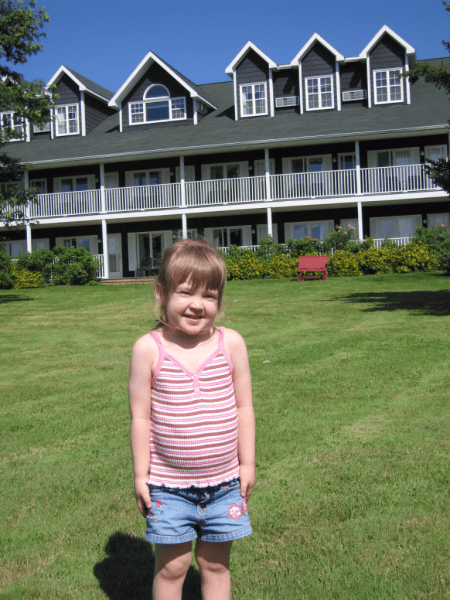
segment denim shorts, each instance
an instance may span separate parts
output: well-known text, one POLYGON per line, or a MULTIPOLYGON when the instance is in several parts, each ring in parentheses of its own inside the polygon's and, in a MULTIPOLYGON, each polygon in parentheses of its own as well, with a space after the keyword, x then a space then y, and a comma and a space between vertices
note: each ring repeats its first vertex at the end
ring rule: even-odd
POLYGON ((145 539, 150 542, 162 544, 175 544, 191 541, 197 537, 203 541, 214 542, 232 541, 250 535, 252 530, 247 510, 245 499, 241 497, 239 480, 235 479, 229 482, 210 487, 200 488, 193 487, 187 488, 176 488, 162 487, 150 485, 150 492, 152 504, 146 518, 147 527, 145 539))

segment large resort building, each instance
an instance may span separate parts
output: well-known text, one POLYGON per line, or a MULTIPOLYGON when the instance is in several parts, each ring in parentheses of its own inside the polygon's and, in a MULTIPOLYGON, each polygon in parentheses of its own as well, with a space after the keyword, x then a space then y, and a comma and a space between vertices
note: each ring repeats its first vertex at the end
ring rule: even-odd
MULTIPOLYGON (((308 236, 323 239, 338 225, 353 225, 357 238, 394 239, 402 243, 413 236, 418 225, 449 224, 449 198, 426 174, 424 166, 428 160, 448 157, 450 105, 447 94, 421 79, 413 81, 401 75, 417 64, 414 48, 385 25, 357 56, 346 57, 315 33, 288 64, 278 64, 249 41, 226 68, 227 82, 196 85, 153 52, 149 52, 115 94, 62 65, 48 83, 56 85, 56 108, 46 127, 39 129, 19 120, 9 111, 2 111, 2 122, 13 123, 25 139, 9 142, 8 153, 33 166, 26 172, 25 185, 38 190, 38 202, 27 209, 31 222, 21 231, 6 229, 0 222, 1 245, 13 259, 23 252, 60 245, 84 247, 102 260, 101 277, 118 278, 149 274, 153 264, 176 239, 202 236, 220 248, 234 244, 251 248, 270 234, 277 243, 308 236)), ((441 65, 442 59, 427 61, 441 65)))

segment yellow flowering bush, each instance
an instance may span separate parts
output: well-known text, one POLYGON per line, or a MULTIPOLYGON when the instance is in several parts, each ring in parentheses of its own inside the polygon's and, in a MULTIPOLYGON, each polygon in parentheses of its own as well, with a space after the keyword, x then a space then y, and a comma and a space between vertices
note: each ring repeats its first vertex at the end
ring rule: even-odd
POLYGON ((363 274, 379 274, 392 272, 392 267, 386 260, 388 253, 392 251, 392 249, 387 249, 383 255, 380 249, 372 248, 365 252, 361 252, 356 255, 359 264, 363 274))
POLYGON ((279 278, 296 276, 297 270, 298 259, 284 254, 280 254, 269 258, 265 265, 265 276, 268 278, 279 278))
POLYGON ((32 272, 27 269, 20 269, 14 266, 12 268, 12 274, 14 283, 13 287, 16 289, 37 288, 45 286, 45 282, 40 272, 32 272))
POLYGON ((242 280, 262 278, 264 273, 264 266, 262 260, 252 253, 247 253, 241 256, 231 257, 225 257, 225 261, 227 272, 227 279, 238 279, 242 280))
POLYGON ((334 254, 328 257, 327 267, 328 275, 332 277, 359 276, 363 274, 360 268, 358 257, 350 251, 341 249, 342 250, 336 250, 334 254))

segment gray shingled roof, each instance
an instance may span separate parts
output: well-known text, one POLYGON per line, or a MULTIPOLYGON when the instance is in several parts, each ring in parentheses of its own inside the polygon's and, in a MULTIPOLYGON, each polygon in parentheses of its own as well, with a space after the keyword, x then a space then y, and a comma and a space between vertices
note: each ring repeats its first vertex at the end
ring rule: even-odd
MULTIPOLYGON (((389 136, 406 137, 428 132, 445 132, 450 114, 449 94, 420 79, 412 84, 411 104, 391 104, 369 108, 344 103, 341 111, 314 111, 299 115, 294 113, 234 121, 233 86, 232 81, 197 86, 200 93, 208 97, 219 108, 202 119, 198 125, 150 129, 119 133, 119 114, 112 115, 85 137, 63 137, 55 139, 34 140, 29 143, 14 143, 12 154, 37 167, 85 163, 140 157, 198 154, 217 150, 272 147, 287 145, 302 145, 334 141, 376 138, 389 136)), ((440 65, 441 60, 431 62, 440 65)))
POLYGON ((86 86, 87 89, 101 96, 109 101, 113 95, 111 91, 97 84, 91 80, 73 70, 65 65, 63 65, 66 69, 76 77, 82 84, 86 86))

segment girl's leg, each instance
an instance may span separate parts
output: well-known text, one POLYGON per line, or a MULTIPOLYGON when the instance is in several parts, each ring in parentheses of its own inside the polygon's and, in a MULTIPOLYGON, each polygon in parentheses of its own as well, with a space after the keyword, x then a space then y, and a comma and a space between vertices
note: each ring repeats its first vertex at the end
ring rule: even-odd
POLYGON ((202 600, 230 600, 231 591, 230 570, 230 555, 232 542, 212 542, 198 541, 195 550, 195 555, 201 576, 202 592, 202 600))
POLYGON ((177 544, 155 544, 155 571, 153 583, 153 600, 181 600, 183 583, 191 562, 191 542, 177 544))

